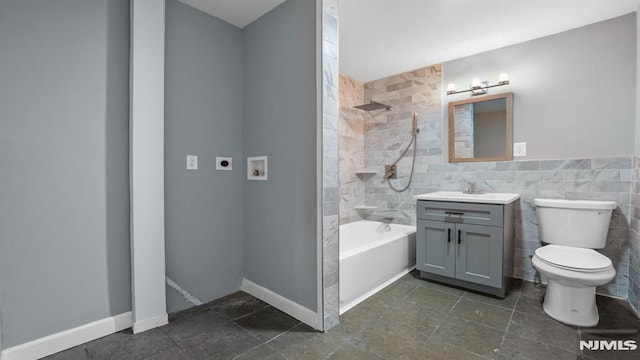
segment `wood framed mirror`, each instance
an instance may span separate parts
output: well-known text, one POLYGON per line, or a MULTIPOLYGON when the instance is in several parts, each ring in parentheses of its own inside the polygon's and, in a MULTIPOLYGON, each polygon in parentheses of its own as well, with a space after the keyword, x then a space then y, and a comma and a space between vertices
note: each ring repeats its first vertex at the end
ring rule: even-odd
POLYGON ((450 102, 448 106, 449 132, 449 163, 467 162, 511 161, 513 157, 513 93, 505 93, 485 96, 450 102))

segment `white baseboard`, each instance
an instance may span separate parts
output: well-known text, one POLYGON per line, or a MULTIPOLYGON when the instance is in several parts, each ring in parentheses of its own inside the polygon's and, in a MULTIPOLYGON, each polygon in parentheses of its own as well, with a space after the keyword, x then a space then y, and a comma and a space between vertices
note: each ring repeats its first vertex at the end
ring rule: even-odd
POLYGON ((265 302, 278 309, 295 318, 316 329, 321 329, 323 325, 318 323, 319 318, 317 313, 291 300, 249 280, 243 278, 241 286, 241 290, 265 302))
POLYGON ((140 333, 160 326, 168 324, 168 314, 164 314, 159 316, 134 322, 132 328, 134 334, 140 333))
POLYGON ((51 335, 3 350, 0 356, 1 360, 32 360, 51 355, 73 347, 128 328, 132 327, 132 313, 128 312, 122 314, 106 318, 87 324, 51 335))

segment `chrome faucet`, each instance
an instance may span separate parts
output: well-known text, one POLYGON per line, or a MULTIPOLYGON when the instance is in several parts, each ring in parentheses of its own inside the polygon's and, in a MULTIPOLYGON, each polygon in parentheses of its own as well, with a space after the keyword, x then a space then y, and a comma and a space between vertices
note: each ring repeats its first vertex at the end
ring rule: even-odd
POLYGON ((475 194, 482 193, 476 183, 477 182, 469 181, 465 181, 467 182, 467 186, 466 189, 463 190, 463 193, 470 194, 475 194))

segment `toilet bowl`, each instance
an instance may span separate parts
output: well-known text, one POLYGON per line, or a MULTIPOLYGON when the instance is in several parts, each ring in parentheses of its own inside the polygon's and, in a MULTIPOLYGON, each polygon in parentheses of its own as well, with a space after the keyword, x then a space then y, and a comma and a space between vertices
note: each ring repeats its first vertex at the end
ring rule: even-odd
POLYGON ((597 325, 599 317, 595 301, 595 288, 609 282, 614 278, 616 273, 611 260, 591 249, 575 248, 558 245, 548 245, 537 249, 532 259, 532 264, 540 273, 546 277, 548 283, 543 304, 543 309, 548 315, 557 320, 570 325, 587 327, 597 325))
POLYGON ((616 273, 610 259, 594 250, 605 246, 608 229, 612 212, 617 206, 613 201, 589 201, 546 199, 535 199, 539 231, 541 242, 548 244, 537 249, 532 258, 532 264, 547 280, 547 287, 543 304, 544 311, 553 318, 564 323, 576 326, 597 326, 599 317, 595 301, 595 288, 612 281, 616 273))

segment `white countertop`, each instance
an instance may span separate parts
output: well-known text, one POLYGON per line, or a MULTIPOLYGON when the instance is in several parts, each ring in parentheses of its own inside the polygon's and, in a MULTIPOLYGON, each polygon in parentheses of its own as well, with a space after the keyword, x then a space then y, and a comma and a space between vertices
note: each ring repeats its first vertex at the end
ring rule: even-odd
POLYGON ((414 198, 418 200, 428 200, 439 201, 458 202, 481 203, 496 204, 509 204, 519 199, 520 195, 513 193, 485 193, 469 194, 458 191, 439 191, 430 193, 415 195, 414 198))

